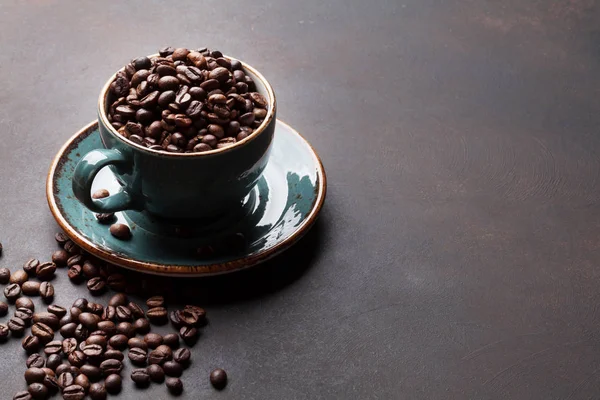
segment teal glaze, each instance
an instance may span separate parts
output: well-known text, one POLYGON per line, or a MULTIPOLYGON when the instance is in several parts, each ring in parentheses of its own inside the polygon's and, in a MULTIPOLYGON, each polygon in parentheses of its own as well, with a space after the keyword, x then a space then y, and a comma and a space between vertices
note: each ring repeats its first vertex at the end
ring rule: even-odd
MULTIPOLYGON (((85 131, 58 156, 56 170, 50 177, 49 187, 58 212, 57 219, 63 219, 67 226, 73 230, 77 239, 82 240, 101 251, 119 258, 124 264, 132 260, 163 266, 207 266, 226 263, 285 249, 290 238, 301 235, 313 221, 307 220, 320 209, 325 190, 325 180, 318 158, 308 143, 285 123, 277 121, 269 162, 239 209, 242 215, 232 221, 228 229, 221 230, 218 224, 214 226, 199 224, 182 235, 173 234, 181 227, 166 225, 159 221, 163 231, 147 230, 135 222, 143 221, 142 225, 153 223, 146 213, 130 212, 116 212, 117 221, 129 224, 133 233, 132 240, 120 241, 110 235, 108 226, 98 223, 93 213, 74 197, 71 181, 80 156, 102 146, 100 133, 96 128, 85 131), (219 250, 221 241, 227 240, 230 232, 243 233, 247 243, 235 253, 219 250), (196 248, 207 244, 214 245, 218 253, 207 257, 198 257, 196 248)), ((122 187, 117 175, 108 167, 98 173, 89 190, 88 194, 100 188, 106 188, 112 193, 118 193, 122 187)), ((167 268, 161 273, 169 273, 167 268)))

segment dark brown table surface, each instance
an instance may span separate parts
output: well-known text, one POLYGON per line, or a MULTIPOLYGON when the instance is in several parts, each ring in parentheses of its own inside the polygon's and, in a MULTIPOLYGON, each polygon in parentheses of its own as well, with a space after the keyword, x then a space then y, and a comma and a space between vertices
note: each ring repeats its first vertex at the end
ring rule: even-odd
MULTIPOLYGON (((299 130, 315 147, 324 161, 329 180, 328 198, 319 223, 307 238, 285 255, 254 271, 198 284, 211 321, 193 352, 194 364, 184 375, 185 399, 600 399, 600 158, 600 11, 593 0, 503 1, 435 0, 176 1, 116 1, 2 0, 0 6, 0 238, 6 249, 0 264, 16 269, 29 257, 47 258, 56 247, 52 236, 57 228, 47 207, 44 193, 47 168, 58 149, 74 132, 95 118, 97 95, 110 74, 134 56, 152 53, 164 45, 211 46, 248 62, 264 73, 277 91, 280 118, 299 130), (218 365, 229 371, 230 384, 221 394, 211 389, 207 373, 218 365)), ((7 399, 23 387, 24 354, 17 339, 0 346, 0 398, 7 399)), ((56 280, 58 304, 66 305, 88 292, 67 282, 64 269, 56 280)), ((137 392, 126 379, 120 399, 169 398, 164 385, 137 392)))

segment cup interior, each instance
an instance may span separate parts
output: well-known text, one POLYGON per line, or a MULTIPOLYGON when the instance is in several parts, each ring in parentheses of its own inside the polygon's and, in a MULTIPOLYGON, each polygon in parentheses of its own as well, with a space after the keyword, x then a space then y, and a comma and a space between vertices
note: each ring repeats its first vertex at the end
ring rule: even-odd
MULTIPOLYGON (((99 122, 103 124, 115 137, 131 146, 139 149, 145 152, 172 157, 200 157, 213 155, 233 150, 240 147, 253 140, 264 132, 266 127, 272 122, 275 116, 276 106, 276 99, 273 89, 270 84, 258 70, 240 60, 237 61, 241 62, 244 72, 253 79, 256 87, 256 91, 265 97, 268 101, 267 115, 259 127, 254 130, 249 136, 238 142, 230 146, 198 153, 173 153, 165 151, 153 150, 138 144, 121 135, 112 125, 108 119, 107 110, 111 103, 116 100, 112 98, 110 91, 110 86, 116 76, 116 71, 106 83, 101 91, 98 104, 99 122)), ((150 58, 159 57, 158 53, 147 56, 150 58)), ((231 56, 222 56, 230 60, 237 60, 231 56)))

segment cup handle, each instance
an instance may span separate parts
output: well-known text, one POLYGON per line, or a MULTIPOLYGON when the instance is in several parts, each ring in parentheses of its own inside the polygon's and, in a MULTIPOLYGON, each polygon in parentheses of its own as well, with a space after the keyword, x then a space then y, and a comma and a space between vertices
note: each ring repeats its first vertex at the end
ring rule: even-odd
POLYGON ((102 199, 92 199, 91 194, 92 184, 97 173, 106 166, 113 165, 120 171, 126 172, 131 169, 131 162, 126 155, 119 151, 114 149, 97 149, 89 152, 80 160, 75 169, 72 181, 72 189, 77 199, 93 212, 102 213, 110 213, 124 210, 134 208, 134 200, 124 187, 117 193, 102 199))

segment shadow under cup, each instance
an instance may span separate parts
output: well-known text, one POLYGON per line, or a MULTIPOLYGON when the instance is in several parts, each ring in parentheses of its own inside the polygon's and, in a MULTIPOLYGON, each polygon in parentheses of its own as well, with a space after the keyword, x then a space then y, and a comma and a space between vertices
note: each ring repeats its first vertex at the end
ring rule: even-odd
MULTIPOLYGON (((202 153, 170 153, 150 150, 134 143, 118 133, 107 119, 106 111, 112 100, 109 88, 114 76, 106 84, 100 96, 98 115, 100 136, 104 147, 122 154, 124 162, 109 165, 130 201, 124 209, 130 219, 148 229, 155 230, 168 225, 197 225, 201 223, 215 225, 230 224, 231 220, 243 216, 244 200, 256 184, 268 162, 276 121, 276 100, 271 86, 260 73, 246 64, 242 64, 245 72, 254 80, 257 92, 263 95, 269 103, 267 115, 261 126, 245 139, 231 146, 202 153)), ((114 195, 107 198, 93 201, 85 206, 96 212, 104 212, 102 205, 108 205, 114 195)))

